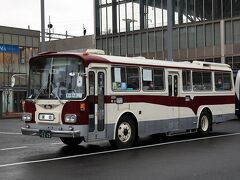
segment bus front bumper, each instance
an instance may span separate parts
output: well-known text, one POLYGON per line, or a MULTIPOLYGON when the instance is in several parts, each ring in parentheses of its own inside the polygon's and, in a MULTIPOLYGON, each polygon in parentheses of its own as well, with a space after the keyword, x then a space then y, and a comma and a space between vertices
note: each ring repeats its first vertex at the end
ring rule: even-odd
POLYGON ((50 132, 52 138, 53 137, 60 137, 73 138, 77 138, 81 137, 81 133, 80 130, 76 130, 70 131, 71 130, 66 131, 65 129, 65 131, 55 130, 47 130, 31 129, 27 128, 23 127, 22 126, 21 131, 23 135, 40 136, 41 138, 40 131, 43 131, 50 132))

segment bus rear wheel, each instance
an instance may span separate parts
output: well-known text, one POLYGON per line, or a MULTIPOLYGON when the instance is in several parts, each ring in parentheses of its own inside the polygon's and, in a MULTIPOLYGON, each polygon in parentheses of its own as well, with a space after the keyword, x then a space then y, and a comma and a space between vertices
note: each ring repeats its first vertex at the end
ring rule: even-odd
POLYGON ((77 146, 84 140, 81 138, 70 138, 60 137, 61 141, 65 144, 69 146, 77 146))
POLYGON ((211 114, 210 116, 209 112, 205 111, 203 111, 200 116, 199 121, 198 130, 198 134, 201 136, 205 136, 209 135, 209 133, 211 130, 212 123, 211 118, 211 114))
POLYGON ((110 143, 113 146, 119 148, 128 148, 133 146, 136 142, 137 137, 136 126, 132 119, 128 116, 125 116, 121 117, 117 124, 115 135, 115 140, 111 140, 110 143))

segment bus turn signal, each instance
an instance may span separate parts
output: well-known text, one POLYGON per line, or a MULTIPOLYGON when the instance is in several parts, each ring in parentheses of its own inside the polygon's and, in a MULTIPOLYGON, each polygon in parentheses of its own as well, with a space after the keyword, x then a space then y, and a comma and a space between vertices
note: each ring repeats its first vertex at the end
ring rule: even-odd
POLYGON ((85 111, 85 103, 80 103, 80 110, 81 112, 85 111))

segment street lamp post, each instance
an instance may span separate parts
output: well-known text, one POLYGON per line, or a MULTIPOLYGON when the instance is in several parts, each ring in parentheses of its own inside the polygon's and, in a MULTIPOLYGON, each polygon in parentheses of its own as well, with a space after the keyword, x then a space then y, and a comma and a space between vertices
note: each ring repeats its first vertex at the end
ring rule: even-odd
POLYGON ((44 13, 45 9, 44 4, 44 0, 41 0, 41 52, 44 52, 45 50, 45 11, 44 13))

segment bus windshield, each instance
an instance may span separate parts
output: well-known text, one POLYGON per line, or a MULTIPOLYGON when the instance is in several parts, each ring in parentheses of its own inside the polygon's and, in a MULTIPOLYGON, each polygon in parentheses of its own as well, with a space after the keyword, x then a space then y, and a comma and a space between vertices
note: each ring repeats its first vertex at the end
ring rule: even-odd
POLYGON ((30 99, 83 99, 85 96, 85 84, 84 67, 82 62, 80 59, 72 57, 49 57, 45 58, 42 58, 34 60, 30 62, 29 84, 28 97, 30 99))

